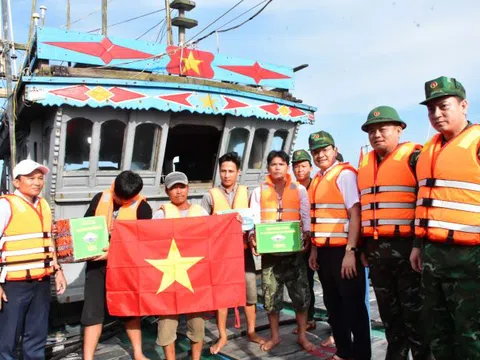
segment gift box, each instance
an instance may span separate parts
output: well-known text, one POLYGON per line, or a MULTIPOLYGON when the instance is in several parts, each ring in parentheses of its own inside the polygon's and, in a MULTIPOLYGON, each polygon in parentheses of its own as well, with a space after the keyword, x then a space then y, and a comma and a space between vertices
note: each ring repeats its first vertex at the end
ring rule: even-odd
POLYGON ((300 226, 300 222, 296 221, 292 222, 280 222, 255 224, 255 232, 257 247, 257 252, 260 254, 271 253, 294 252, 301 251, 302 246, 300 226))
POLYGON ((59 262, 64 263, 81 262, 98 256, 104 254, 103 249, 109 246, 109 236, 106 221, 104 216, 89 217, 74 219, 61 219, 55 222, 54 238, 57 249, 57 255, 59 262))

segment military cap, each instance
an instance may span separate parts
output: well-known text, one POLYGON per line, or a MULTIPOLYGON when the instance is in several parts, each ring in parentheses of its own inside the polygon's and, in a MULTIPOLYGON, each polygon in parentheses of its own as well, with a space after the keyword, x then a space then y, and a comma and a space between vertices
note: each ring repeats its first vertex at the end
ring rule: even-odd
POLYGON ((368 127, 373 124, 392 122, 398 123, 404 130, 407 125, 403 120, 401 120, 397 112, 393 107, 387 106, 379 106, 370 111, 370 112, 365 123, 360 127, 364 132, 368 132, 368 127))
POLYGON ((335 146, 335 143, 333 138, 328 132, 324 131, 317 131, 319 132, 312 133, 309 138, 309 150, 312 151, 320 148, 324 148, 330 145, 335 146))
POLYGON ((431 100, 437 98, 445 96, 458 96, 462 99, 466 99, 466 92, 462 84, 454 78, 444 77, 446 76, 441 76, 441 77, 425 82, 425 93, 426 99, 419 104, 425 105, 431 100))
POLYGON ((292 164, 303 161, 309 161, 311 165, 311 163, 312 163, 310 154, 305 150, 301 149, 302 150, 295 150, 292 157, 292 164))

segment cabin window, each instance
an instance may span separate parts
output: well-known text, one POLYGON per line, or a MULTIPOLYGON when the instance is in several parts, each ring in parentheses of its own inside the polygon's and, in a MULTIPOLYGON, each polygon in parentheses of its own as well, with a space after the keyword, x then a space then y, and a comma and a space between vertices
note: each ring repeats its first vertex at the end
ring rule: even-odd
POLYGON ((132 156, 131 170, 135 171, 142 170, 155 170, 156 161, 158 152, 161 135, 161 128, 157 125, 149 123, 145 123, 137 126, 135 132, 133 153, 132 156))
POLYGON ((173 171, 180 171, 185 173, 191 183, 209 182, 213 180, 213 176, 221 137, 221 131, 214 127, 210 126, 181 124, 169 129, 168 138, 165 153, 163 168, 163 176, 173 171))
POLYGON ((274 134, 271 147, 271 150, 284 150, 285 145, 288 134, 288 130, 277 130, 274 134))
POLYGON ((245 154, 246 146, 248 142, 250 132, 246 129, 240 128, 236 128, 230 131, 229 144, 228 142, 227 152, 236 152, 241 158, 243 164, 243 159, 245 154))
POLYGON ((83 118, 75 118, 67 121, 66 138, 65 152, 64 171, 89 170, 89 164, 90 148, 92 140, 92 128, 93 124, 90 120, 83 118))
POLYGON ((257 129, 255 132, 251 150, 250 155, 248 167, 250 169, 261 169, 263 160, 265 155, 266 146, 269 134, 268 130, 264 129, 257 129))
POLYGON ((100 170, 121 170, 121 163, 124 139, 125 128, 126 124, 118 120, 110 120, 103 123, 101 127, 100 146, 98 168, 100 170))

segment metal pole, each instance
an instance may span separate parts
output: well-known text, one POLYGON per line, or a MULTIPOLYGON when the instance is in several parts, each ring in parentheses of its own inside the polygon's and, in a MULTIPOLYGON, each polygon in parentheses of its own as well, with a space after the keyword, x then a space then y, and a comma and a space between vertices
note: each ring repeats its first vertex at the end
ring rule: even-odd
MULTIPOLYGON (((178 29, 178 38, 179 46, 183 46, 185 41, 185 27, 181 26, 179 26, 178 29)), ((179 17, 184 17, 184 15, 185 11, 183 9, 179 9, 179 17)))
POLYGON ((71 19, 70 12, 70 0, 67 0, 67 17, 66 26, 67 30, 70 30, 70 23, 71 19))
MULTIPOLYGON (((11 167, 10 174, 13 174, 13 169, 16 164, 16 150, 14 113, 13 104, 14 99, 12 96, 12 77, 13 77, 10 58, 10 51, 9 30, 8 4, 7 0, 1 0, 1 5, 3 25, 3 55, 5 59, 5 73, 6 79, 7 101, 7 111, 6 113, 9 124, 10 153, 10 165, 11 167)), ((10 187, 13 191, 13 179, 10 178, 10 187)))
POLYGON ((167 29, 167 45, 170 46, 171 46, 173 42, 172 37, 172 29, 170 11, 170 0, 165 0, 166 17, 167 29))
POLYGON ((29 32, 29 36, 28 40, 30 40, 32 38, 34 30, 34 23, 33 14, 36 12, 37 0, 32 0, 31 15, 29 32))
POLYGON ((107 23, 108 25, 107 16, 107 0, 102 0, 102 35, 107 36, 107 23))

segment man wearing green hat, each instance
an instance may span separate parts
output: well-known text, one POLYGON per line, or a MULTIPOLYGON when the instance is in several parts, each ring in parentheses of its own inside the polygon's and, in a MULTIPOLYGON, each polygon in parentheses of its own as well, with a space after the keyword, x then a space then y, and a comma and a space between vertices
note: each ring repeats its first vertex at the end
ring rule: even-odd
POLYGON ((379 106, 370 111, 366 121, 361 128, 367 134, 373 150, 361 158, 358 170, 358 185, 361 196, 362 215, 361 232, 364 242, 364 247, 381 318, 384 324, 388 345, 386 359, 407 359, 410 349, 414 360, 428 359, 429 351, 421 330, 422 322, 421 316, 422 304, 420 275, 413 270, 409 262, 409 258, 413 243, 416 196, 415 160, 422 146, 410 142, 400 143, 401 134, 406 125, 395 109, 389 106, 379 106))
MULTIPOLYGON (((308 190, 312 179, 311 178, 312 164, 310 154, 305 150, 302 149, 293 151, 292 162, 293 172, 295 176, 297 183, 302 185, 308 190)), ((307 326, 306 330, 308 331, 316 329, 316 323, 314 319, 314 293, 313 289, 314 285, 314 272, 308 265, 309 253, 305 253, 306 260, 307 266, 307 274, 309 286, 310 296, 310 305, 308 309, 307 326)), ((298 329, 294 329, 294 333, 298 333, 298 329)))
POLYGON ((438 132, 424 147, 418 159, 416 170, 418 185, 417 205, 415 213, 415 232, 417 239, 411 254, 410 259, 413 268, 422 273, 422 281, 425 291, 424 307, 427 336, 433 354, 436 360, 457 359, 480 359, 480 178, 480 125, 474 125, 467 120, 468 103, 463 85, 455 79, 443 76, 425 83, 426 98, 421 104, 426 105, 431 126, 438 132))
POLYGON ((311 230, 312 248, 310 253, 309 264, 312 269, 317 270, 323 288, 324 302, 330 317, 330 323, 337 350, 332 358, 337 360, 354 358, 356 360, 371 359, 370 329, 368 314, 365 302, 366 281, 357 248, 360 232, 361 212, 358 192, 356 171, 349 163, 339 163, 336 159, 338 153, 334 140, 330 134, 323 130, 309 135, 309 146, 315 164, 320 170, 313 179, 309 189, 311 208, 311 230))

